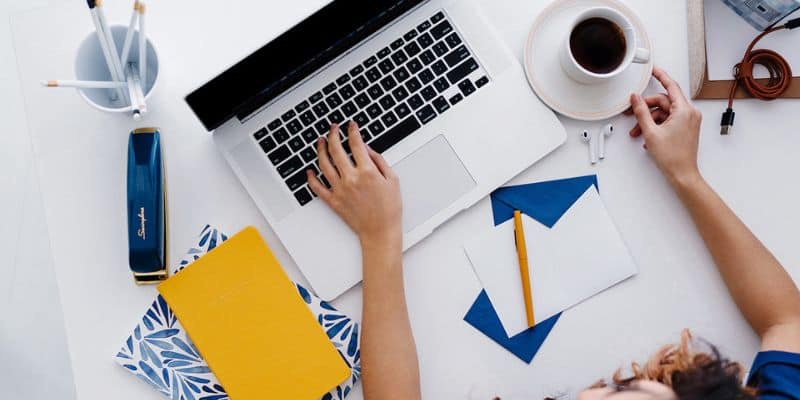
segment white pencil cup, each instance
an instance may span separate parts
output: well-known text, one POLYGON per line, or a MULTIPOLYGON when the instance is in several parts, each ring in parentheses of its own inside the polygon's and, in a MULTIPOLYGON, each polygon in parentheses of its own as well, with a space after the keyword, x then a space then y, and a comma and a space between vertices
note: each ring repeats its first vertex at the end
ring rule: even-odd
MULTIPOLYGON (((96 33, 93 29, 78 47, 75 62, 75 76, 77 80, 96 81, 111 81, 112 79, 96 33)), ((127 102, 118 100, 112 102, 110 89, 87 89, 81 88, 77 90, 87 103, 102 111, 115 113, 132 111, 132 107, 127 102)), ((146 100, 149 98, 156 86, 159 73, 159 61, 157 52, 150 39, 146 38, 146 50, 147 68, 145 80, 142 85, 146 100)), ((128 26, 112 25, 110 29, 119 54, 121 55, 128 26)), ((139 58, 138 29, 133 35, 128 62, 138 66, 139 58)))

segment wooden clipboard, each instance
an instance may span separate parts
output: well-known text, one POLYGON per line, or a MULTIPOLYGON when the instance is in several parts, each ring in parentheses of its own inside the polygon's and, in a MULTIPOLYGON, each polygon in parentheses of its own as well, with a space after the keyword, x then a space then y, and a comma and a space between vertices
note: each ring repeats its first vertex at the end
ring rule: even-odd
MULTIPOLYGON (((690 73, 690 86, 693 99, 727 99, 733 80, 713 81, 708 79, 704 7, 704 1, 720 1, 718 0, 687 0, 687 15, 690 73)), ((800 98, 800 77, 794 77, 788 89, 781 97, 786 98, 800 98)), ((740 85, 737 89, 735 98, 751 98, 752 96, 740 85)), ((758 81, 767 82, 766 78, 758 81)))

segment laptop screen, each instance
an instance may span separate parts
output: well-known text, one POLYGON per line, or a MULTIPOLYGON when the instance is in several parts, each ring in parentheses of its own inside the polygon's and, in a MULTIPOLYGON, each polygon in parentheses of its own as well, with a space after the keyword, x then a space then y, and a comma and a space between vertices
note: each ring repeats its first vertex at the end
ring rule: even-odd
POLYGON ((188 95, 184 98, 190 107, 209 131, 215 129, 233 117, 243 118, 260 108, 316 70, 345 52, 351 47, 425 0, 335 0, 313 14, 188 95))

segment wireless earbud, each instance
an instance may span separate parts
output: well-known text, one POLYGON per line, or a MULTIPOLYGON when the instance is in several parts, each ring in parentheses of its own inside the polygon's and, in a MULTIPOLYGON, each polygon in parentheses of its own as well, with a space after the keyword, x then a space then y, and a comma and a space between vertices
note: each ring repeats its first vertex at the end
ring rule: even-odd
POLYGON ((597 154, 595 150, 595 146, 593 138, 593 135, 590 134, 588 130, 583 130, 581 133, 582 140, 588 144, 590 158, 591 164, 596 164, 598 160, 597 158, 597 154))
POLYGON ((612 136, 614 132, 614 128, 612 124, 607 124, 602 130, 598 136, 599 144, 599 157, 601 160, 605 158, 605 144, 606 138, 612 136))

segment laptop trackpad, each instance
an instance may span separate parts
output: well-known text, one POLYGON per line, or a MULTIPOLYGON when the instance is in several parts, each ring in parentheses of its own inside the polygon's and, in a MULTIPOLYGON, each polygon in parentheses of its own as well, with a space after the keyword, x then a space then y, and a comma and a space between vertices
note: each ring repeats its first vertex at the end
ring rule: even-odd
POLYGON ((472 190, 476 185, 474 180, 443 135, 435 138, 393 166, 393 168, 399 177, 404 210, 402 223, 404 232, 409 232, 472 190))

